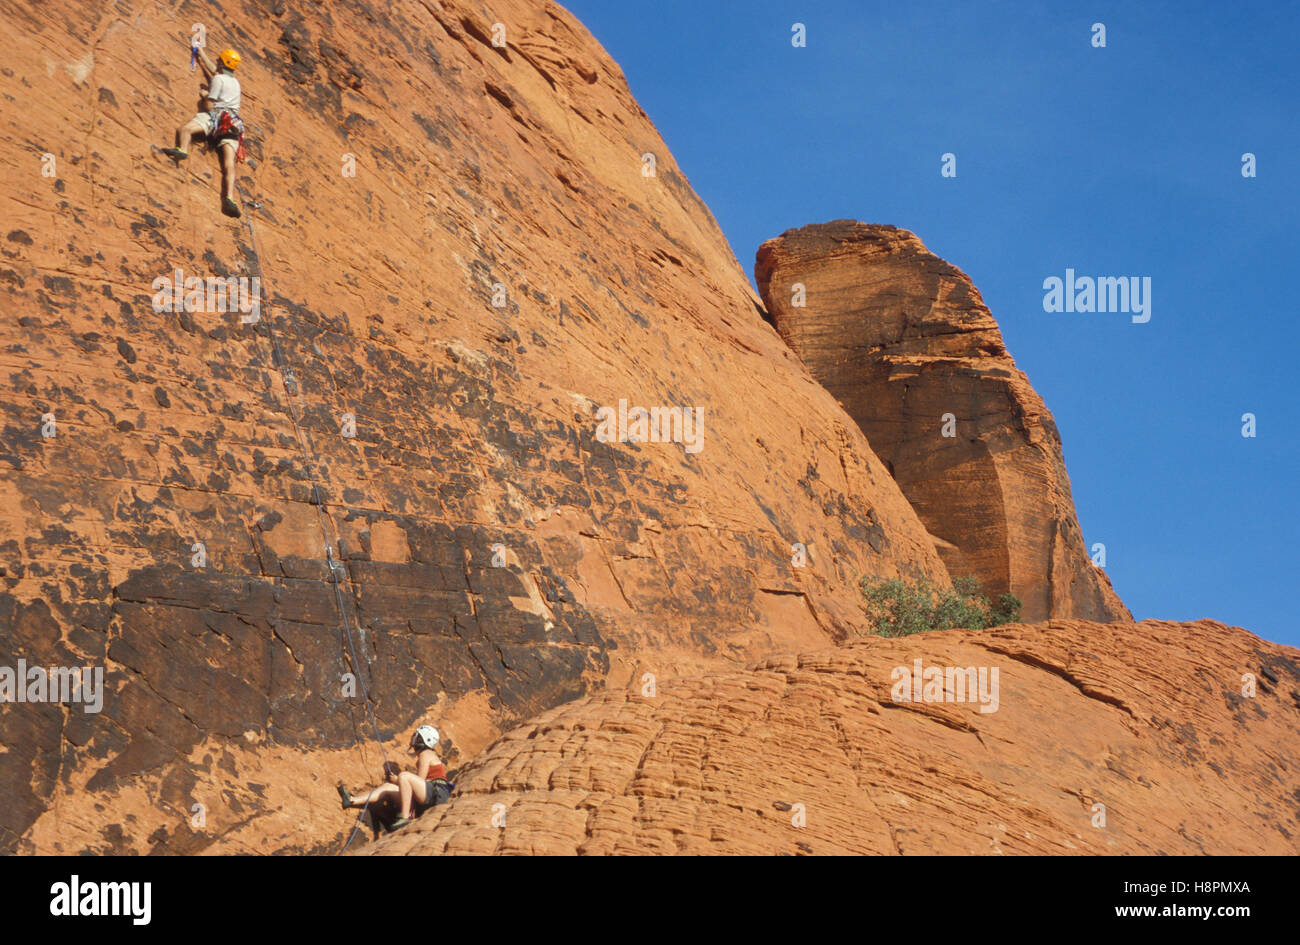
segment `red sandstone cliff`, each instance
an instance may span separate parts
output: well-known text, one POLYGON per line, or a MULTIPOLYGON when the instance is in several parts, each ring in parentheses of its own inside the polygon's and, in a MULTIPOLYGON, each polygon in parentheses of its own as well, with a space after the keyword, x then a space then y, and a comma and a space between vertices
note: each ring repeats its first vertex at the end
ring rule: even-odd
POLYGON ((952 576, 974 575, 992 597, 1009 590, 1022 600, 1024 620, 1075 617, 1098 620, 1132 619, 1104 573, 1091 562, 1076 515, 1059 435, 1051 413, 1007 352, 999 328, 966 274, 928 251, 917 237, 904 230, 843 220, 791 230, 759 247, 755 277, 778 331, 813 373, 855 419, 929 530, 952 576))
POLYGON ((729 665, 774 651, 821 647, 864 630, 855 582, 861 573, 947 576, 921 524, 854 424, 772 332, 724 239, 606 53, 568 12, 551 3, 467 2, 185 4, 52 2, 0 5, 7 54, 0 73, 1 341, 5 366, 0 419, 0 661, 106 667, 106 708, 96 716, 36 705, 0 714, 0 851, 335 850, 343 831, 331 784, 374 779, 380 761, 360 698, 343 694, 343 673, 361 677, 391 752, 419 718, 437 716, 463 759, 510 725, 595 689, 729 665), (210 48, 239 47, 251 165, 240 168, 254 230, 217 212, 216 156, 198 151, 180 168, 156 152, 195 108, 187 45, 193 22, 206 24, 210 48), (265 319, 250 326, 230 311, 156 312, 154 279, 184 275, 262 278, 265 319), (601 441, 596 412, 619 403, 703 410, 703 446, 601 441), (343 615, 328 577, 327 542, 342 562, 343 615), (193 805, 205 805, 207 826, 191 826, 193 805))
POLYGON ((52 2, 0 5, 8 52, 0 70, 0 197, 0 346, 0 664, 97 665, 107 670, 103 713, 60 705, 0 705, 0 850, 26 852, 335 852, 352 820, 338 812, 333 781, 373 782, 381 760, 362 700, 342 691, 343 673, 361 677, 390 758, 417 719, 438 722, 450 764, 469 761, 457 799, 367 852, 1294 851, 1296 652, 1216 624, 1053 624, 861 642, 860 575, 948 576, 931 536, 851 418, 771 330, 727 245, 605 52, 557 5, 498 2, 492 11, 450 0, 303 5, 257 0, 238 6, 52 2), (211 45, 239 45, 253 165, 242 171, 253 229, 218 216, 212 155, 175 167, 153 151, 194 108, 185 42, 192 22, 206 22, 211 45), (890 668, 914 661, 1001 667, 1000 709, 892 702, 890 668), (264 319, 250 328, 234 312, 156 312, 153 279, 184 273, 264 279, 264 319), (704 447, 603 441, 597 411, 618 404, 704 408, 704 447), (1261 679, 1253 700, 1238 695, 1242 673, 1261 679), (1093 827, 1092 804, 1107 805, 1108 827, 1093 827), (657 677, 653 701, 640 696, 645 673, 657 677))

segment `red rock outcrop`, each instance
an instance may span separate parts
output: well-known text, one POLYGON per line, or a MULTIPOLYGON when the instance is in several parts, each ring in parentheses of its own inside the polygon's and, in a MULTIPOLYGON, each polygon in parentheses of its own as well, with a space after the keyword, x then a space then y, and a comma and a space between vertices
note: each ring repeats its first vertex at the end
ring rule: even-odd
POLYGON ((103 712, 47 703, 0 708, 0 852, 334 851, 343 835, 331 785, 375 779, 379 762, 362 695, 344 692, 348 672, 363 682, 391 755, 418 718, 440 719, 461 759, 511 725, 595 689, 739 664, 770 652, 825 647, 863 628, 856 580, 863 574, 948 576, 924 528, 858 429, 773 332, 726 242, 604 50, 556 4, 500 0, 491 9, 459 0, 298 4, 48 0, 0 5, 7 52, 0 66, 0 353, 0 663, 106 668, 103 712), (238 46, 251 164, 240 169, 247 219, 220 216, 215 155, 198 150, 180 167, 156 153, 195 108, 187 47, 193 23, 205 24, 209 47, 238 46), (596 411, 619 403, 703 409, 703 446, 602 441, 596 411), (180 269, 184 277, 261 279, 261 320, 249 323, 215 296, 197 310, 160 311, 158 283, 180 269), (807 566, 792 566, 795 543, 806 546, 807 566))
POLYGON ((590 696, 547 713, 501 738, 461 775, 458 795, 399 832, 361 850, 368 854, 512 853, 573 854, 1300 854, 1300 652, 1211 621, 1101 624, 1071 620, 988 630, 933 632, 760 661, 749 669, 661 682, 653 699, 621 691, 590 696), (971 667, 998 674, 996 711, 983 712, 978 702, 903 702, 893 699, 901 676, 911 677, 916 659, 924 667, 971 667), (1258 681, 1253 696, 1242 695, 1245 674, 1258 681))
POLYGON ((1091 562, 1076 515, 1056 424, 1046 406, 1007 352, 1000 331, 974 285, 963 272, 928 251, 914 234, 897 228, 843 220, 791 230, 763 244, 756 255, 755 278, 778 332, 856 421, 925 524, 952 576, 974 575, 992 598, 1009 590, 1021 599, 1026 621, 1065 616, 1098 620, 1132 619, 1104 573, 1091 562))

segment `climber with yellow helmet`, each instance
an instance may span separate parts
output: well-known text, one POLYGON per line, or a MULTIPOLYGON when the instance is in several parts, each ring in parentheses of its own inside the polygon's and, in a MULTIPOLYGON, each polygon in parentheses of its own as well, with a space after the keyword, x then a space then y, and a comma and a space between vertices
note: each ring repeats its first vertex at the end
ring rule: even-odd
POLYGON ((176 131, 175 147, 163 149, 163 153, 177 160, 188 158, 188 148, 194 136, 202 134, 220 150, 223 182, 222 210, 227 216, 240 217, 240 210, 235 198, 235 166, 237 153, 242 160, 243 123, 239 116, 241 101, 240 85, 234 74, 241 61, 239 53, 229 47, 220 53, 217 63, 213 63, 201 47, 195 46, 191 51, 203 69, 207 86, 201 89, 204 109, 176 131))

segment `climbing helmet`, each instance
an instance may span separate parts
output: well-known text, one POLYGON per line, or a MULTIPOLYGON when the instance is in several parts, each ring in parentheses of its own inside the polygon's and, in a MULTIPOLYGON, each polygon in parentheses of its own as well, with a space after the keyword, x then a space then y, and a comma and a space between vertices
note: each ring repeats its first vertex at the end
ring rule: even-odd
POLYGON ((422 748, 433 749, 437 744, 440 737, 438 732, 432 725, 422 725, 414 733, 411 740, 411 747, 417 749, 422 748))

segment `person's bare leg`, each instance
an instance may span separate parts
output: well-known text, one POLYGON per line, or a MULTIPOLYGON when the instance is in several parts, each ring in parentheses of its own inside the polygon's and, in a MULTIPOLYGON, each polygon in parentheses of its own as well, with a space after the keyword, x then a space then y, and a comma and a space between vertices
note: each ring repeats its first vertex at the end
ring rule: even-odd
POLYGON ((194 136, 204 133, 203 128, 198 122, 193 119, 176 130, 175 147, 179 150, 188 152, 191 143, 194 136))
POLYGON ((418 778, 415 774, 408 772, 402 772, 399 778, 399 784, 401 803, 400 819, 409 819, 412 814, 412 799, 418 799, 422 805, 427 803, 427 782, 418 778))
POLYGON ((223 180, 223 190, 224 196, 232 201, 236 200, 235 186, 236 174, 236 160, 237 144, 228 144, 223 141, 219 146, 221 154, 221 160, 223 180))
POLYGON ((398 791, 398 786, 391 784, 386 784, 380 786, 365 794, 351 797, 350 808, 359 808, 369 804, 373 804, 379 801, 386 796, 394 794, 398 791))

